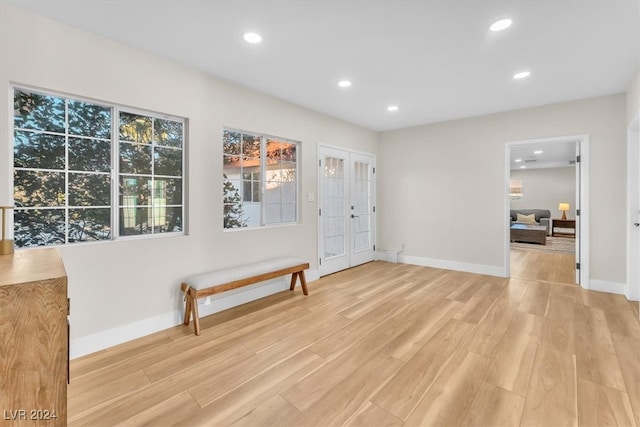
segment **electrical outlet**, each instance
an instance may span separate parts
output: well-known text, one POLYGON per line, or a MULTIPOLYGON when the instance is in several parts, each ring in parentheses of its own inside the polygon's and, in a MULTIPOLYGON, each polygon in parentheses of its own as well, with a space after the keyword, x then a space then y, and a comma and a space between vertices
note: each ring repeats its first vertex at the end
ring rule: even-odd
POLYGON ((204 304, 205 305, 207 306, 211 304, 211 299, 208 295, 208 297, 206 297, 204 304))

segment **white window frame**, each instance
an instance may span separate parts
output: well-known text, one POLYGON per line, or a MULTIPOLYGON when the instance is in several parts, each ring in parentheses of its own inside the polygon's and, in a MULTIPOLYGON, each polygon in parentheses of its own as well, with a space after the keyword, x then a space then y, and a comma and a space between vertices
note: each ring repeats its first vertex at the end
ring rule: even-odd
MULTIPOLYGON (((300 154, 301 142, 287 138, 275 136, 267 134, 248 131, 228 127, 224 127, 223 134, 227 132, 235 132, 260 138, 260 202, 260 217, 259 224, 251 226, 225 228, 223 220, 223 231, 227 232, 231 232, 243 230, 252 230, 264 228, 294 225, 299 223, 300 211, 300 196, 299 192, 300 180, 300 154), (295 219, 292 221, 266 222, 267 210, 266 192, 267 150, 267 140, 272 140, 295 145, 296 150, 295 159, 296 170, 294 186, 295 198, 295 219)), ((240 189, 242 192, 240 196, 241 200, 240 205, 248 203, 244 201, 244 181, 241 173, 240 178, 241 182, 240 189)), ((224 143, 223 146, 223 175, 224 173, 224 158, 227 154, 224 151, 224 143)), ((224 200, 223 202, 223 211, 224 209, 224 200)))
MULTIPOLYGON (((11 87, 11 101, 15 100, 16 91, 22 91, 36 93, 40 95, 62 98, 66 101, 77 101, 111 109, 111 138, 92 138, 79 135, 70 135, 67 128, 64 133, 65 141, 65 170, 54 170, 65 175, 65 206, 57 209, 65 212, 65 242, 45 245, 27 246, 23 248, 54 247, 72 245, 110 242, 134 239, 158 238, 182 236, 187 234, 187 165, 186 161, 188 145, 187 138, 187 130, 188 120, 183 117, 158 113, 140 109, 123 106, 118 104, 50 90, 35 88, 25 85, 16 84, 11 87), (121 112, 158 119, 178 122, 182 123, 181 167, 181 177, 159 176, 162 178, 181 179, 181 205, 166 205, 165 208, 176 207, 182 207, 181 224, 181 231, 152 232, 144 234, 120 235, 120 211, 122 207, 120 203, 120 144, 119 125, 121 112), (69 242, 69 219, 68 212, 75 207, 69 204, 69 157, 68 153, 70 137, 85 139, 97 139, 111 142, 111 163, 109 172, 99 173, 104 175, 108 174, 110 178, 110 193, 111 201, 110 205, 103 207, 111 209, 110 224, 110 238, 102 240, 90 240, 69 242)), ((15 195, 14 170, 14 157, 15 131, 23 129, 15 127, 13 108, 11 108, 11 170, 10 191, 13 199, 15 195)), ((152 148, 151 165, 151 177, 155 179, 153 152, 152 148)), ((68 125, 68 111, 65 105, 65 126, 68 125)), ((36 171, 47 171, 47 168, 24 168, 36 171)), ((91 174, 98 172, 84 171, 83 173, 91 174)), ((36 207, 33 209, 47 209, 46 205, 40 208, 36 207)), ((148 208, 152 209, 153 204, 152 199, 148 208)), ((13 230, 13 217, 10 221, 13 230)), ((52 135, 56 132, 46 132, 52 135)), ((149 146, 155 147, 156 143, 149 146)), ((32 132, 34 130, 24 129, 32 132)))

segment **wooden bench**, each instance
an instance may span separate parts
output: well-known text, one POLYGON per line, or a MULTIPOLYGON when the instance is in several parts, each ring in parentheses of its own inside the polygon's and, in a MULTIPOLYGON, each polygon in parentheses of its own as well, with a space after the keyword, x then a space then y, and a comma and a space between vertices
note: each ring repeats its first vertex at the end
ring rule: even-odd
POLYGON ((297 278, 299 278, 304 295, 308 295, 304 271, 309 268, 309 263, 297 258, 277 258, 262 262, 195 275, 188 278, 181 284, 181 289, 184 293, 185 307, 184 325, 189 325, 190 320, 193 316, 195 334, 200 336, 200 329, 197 299, 282 276, 292 274, 290 285, 290 291, 294 290, 297 278))

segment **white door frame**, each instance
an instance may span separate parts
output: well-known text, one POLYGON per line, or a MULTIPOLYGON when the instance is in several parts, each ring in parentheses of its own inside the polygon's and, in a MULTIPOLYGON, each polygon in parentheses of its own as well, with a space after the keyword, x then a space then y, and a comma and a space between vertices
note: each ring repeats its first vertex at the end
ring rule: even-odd
POLYGON ((576 223, 576 233, 580 233, 579 243, 580 263, 580 269, 576 271, 579 276, 575 277, 583 289, 590 289, 589 272, 589 161, 589 135, 571 135, 566 136, 515 141, 506 141, 505 146, 504 195, 504 267, 504 277, 510 277, 510 211, 509 182, 511 171, 510 164, 510 154, 512 146, 529 144, 563 142, 578 142, 580 149, 580 182, 575 184, 579 190, 580 204, 580 216, 576 223))
MULTIPOLYGON (((321 276, 322 274, 321 260, 324 254, 324 245, 322 231, 322 219, 318 213, 322 205, 323 201, 321 197, 322 192, 320 188, 324 183, 320 175, 321 167, 317 173, 317 207, 316 211, 317 225, 317 248, 318 270, 321 276)), ((372 153, 366 152, 324 143, 319 141, 316 148, 317 161, 321 162, 321 152, 323 149, 336 150, 349 154, 363 155, 373 158, 373 168, 375 171, 376 165, 376 155, 372 153)), ((376 252, 375 248, 376 244, 377 224, 374 210, 371 233, 371 242, 374 249, 373 254, 373 259, 376 260, 376 252)), ((372 205, 375 206, 377 193, 376 174, 372 174, 372 205)), ((351 257, 353 242, 347 240, 347 251, 349 259, 349 263, 352 264, 351 257)), ((345 168, 351 168, 351 162, 347 162, 345 168)), ((348 191, 351 192, 350 181, 347 186, 349 187, 348 191)), ((351 231, 347 237, 351 238, 351 231)))
POLYGON ((640 227, 636 227, 634 224, 640 222, 640 110, 638 112, 627 129, 627 242, 627 265, 625 289, 625 295, 627 299, 636 301, 640 300, 640 227))

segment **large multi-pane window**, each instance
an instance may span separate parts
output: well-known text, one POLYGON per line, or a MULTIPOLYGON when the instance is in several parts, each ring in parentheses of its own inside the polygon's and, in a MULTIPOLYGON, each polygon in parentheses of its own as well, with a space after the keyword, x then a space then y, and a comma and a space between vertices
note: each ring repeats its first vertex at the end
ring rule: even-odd
POLYGON ((124 235, 181 232, 183 225, 183 160, 184 120, 175 118, 160 118, 149 114, 129 112, 114 106, 15 88, 14 93, 14 238, 17 247, 45 246, 85 241, 108 240, 124 235))
POLYGON ((294 223, 297 221, 297 151, 298 143, 284 139, 234 130, 225 129, 223 136, 223 182, 224 228, 258 227, 263 225, 294 223))

